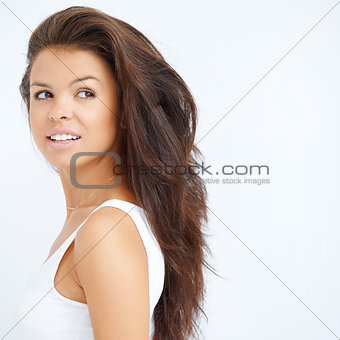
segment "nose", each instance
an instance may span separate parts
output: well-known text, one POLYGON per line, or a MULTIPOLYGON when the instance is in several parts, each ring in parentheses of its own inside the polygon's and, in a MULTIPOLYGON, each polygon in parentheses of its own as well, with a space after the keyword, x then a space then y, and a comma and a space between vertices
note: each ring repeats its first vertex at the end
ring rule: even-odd
POLYGON ((69 112, 64 112, 66 111, 60 109, 60 110, 53 111, 51 110, 49 114, 49 119, 52 120, 69 119, 71 117, 71 113, 68 111, 69 112))
POLYGON ((72 117, 73 113, 73 109, 72 102, 68 95, 66 94, 61 94, 52 99, 48 108, 49 111, 48 118, 55 121, 62 119, 69 119, 72 117))

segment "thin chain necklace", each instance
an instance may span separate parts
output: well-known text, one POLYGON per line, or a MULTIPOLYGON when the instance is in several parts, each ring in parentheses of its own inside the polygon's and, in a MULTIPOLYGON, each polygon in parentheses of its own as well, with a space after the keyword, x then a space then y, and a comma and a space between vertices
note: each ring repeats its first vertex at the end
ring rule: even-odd
MULTIPOLYGON (((102 186, 101 184, 100 188, 99 188, 92 193, 87 199, 83 201, 75 207, 74 208, 68 207, 66 208, 72 210, 76 209, 92 197, 102 186)), ((108 179, 110 180, 112 179, 116 176, 114 176, 110 178, 108 179)))

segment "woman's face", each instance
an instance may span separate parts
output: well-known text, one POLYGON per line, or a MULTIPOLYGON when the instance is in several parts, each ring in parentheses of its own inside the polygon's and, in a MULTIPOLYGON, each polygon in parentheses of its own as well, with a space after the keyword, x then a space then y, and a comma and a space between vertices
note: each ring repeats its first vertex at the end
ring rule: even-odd
MULTIPOLYGON (((72 49, 51 48, 42 50, 37 56, 32 65, 30 80, 30 106, 29 115, 32 133, 35 143, 40 151, 50 163, 60 169, 69 167, 72 154, 79 152, 103 152, 116 151, 117 119, 119 104, 118 99, 117 84, 108 66, 104 60, 93 53, 88 51, 72 49), (52 128, 67 128, 72 130, 76 136, 82 137, 70 143, 54 142, 48 137, 52 128), (86 79, 88 76, 95 77, 86 79)), ((77 162, 77 167, 88 161, 94 160, 92 155, 92 159, 87 157, 78 157, 77 162)))

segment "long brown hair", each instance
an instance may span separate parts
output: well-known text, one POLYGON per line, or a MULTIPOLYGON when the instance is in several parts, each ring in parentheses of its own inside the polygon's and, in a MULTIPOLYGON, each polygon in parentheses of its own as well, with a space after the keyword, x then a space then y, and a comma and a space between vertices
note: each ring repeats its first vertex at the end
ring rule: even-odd
POLYGON ((37 54, 44 48, 53 47, 74 48, 94 52, 108 63, 118 84, 120 107, 118 119, 122 122, 120 155, 122 164, 132 165, 125 168, 130 188, 136 196, 138 204, 144 208, 151 228, 163 252, 165 263, 165 279, 163 292, 154 310, 155 329, 153 340, 184 340, 192 336, 197 337, 199 328, 198 317, 200 311, 207 317, 202 308, 205 296, 204 266, 212 270, 206 261, 204 251, 211 252, 205 240, 203 230, 204 224, 208 222, 206 205, 207 193, 203 179, 193 170, 201 168, 195 157, 203 156, 194 143, 197 120, 197 108, 193 98, 186 84, 176 71, 166 62, 161 54, 146 36, 127 23, 91 7, 81 6, 73 6, 47 17, 35 30, 29 41, 27 56, 27 67, 19 88, 29 113, 30 101, 30 90, 29 83, 31 67, 37 54), (138 166, 143 166, 147 169, 162 169, 162 171, 148 171, 147 175, 141 175, 138 166))

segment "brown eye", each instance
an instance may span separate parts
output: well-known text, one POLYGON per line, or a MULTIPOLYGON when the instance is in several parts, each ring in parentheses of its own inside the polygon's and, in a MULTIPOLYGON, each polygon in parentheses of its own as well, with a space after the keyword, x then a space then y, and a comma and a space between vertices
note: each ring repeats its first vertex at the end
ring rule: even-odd
POLYGON ((41 100, 46 99, 46 97, 44 98, 45 97, 40 97, 40 95, 44 93, 49 94, 50 94, 49 92, 45 91, 39 91, 41 92, 37 92, 34 96, 36 99, 41 100))
POLYGON ((86 93, 85 96, 81 96, 81 98, 92 97, 94 97, 94 93, 91 91, 87 90, 83 90, 78 92, 79 93, 86 93))

